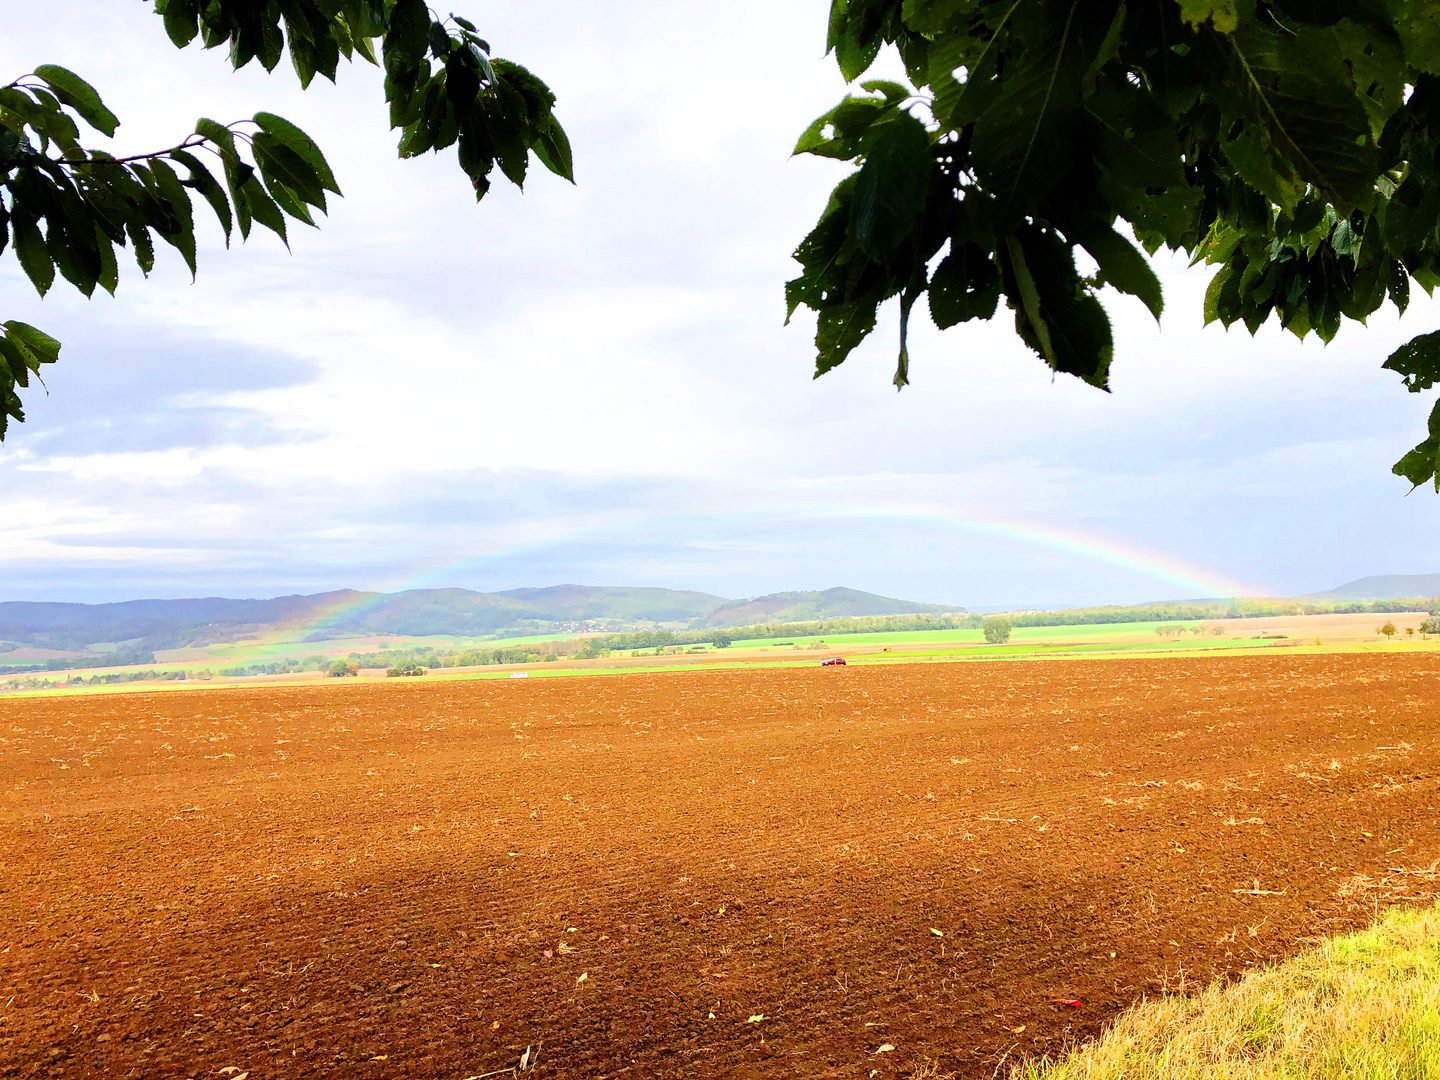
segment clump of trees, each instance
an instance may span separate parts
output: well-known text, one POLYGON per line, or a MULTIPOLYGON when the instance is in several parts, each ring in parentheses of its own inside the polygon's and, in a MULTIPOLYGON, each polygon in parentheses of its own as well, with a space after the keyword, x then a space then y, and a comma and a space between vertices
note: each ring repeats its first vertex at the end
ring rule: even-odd
POLYGON ((394 666, 387 669, 387 677, 415 677, 427 675, 427 669, 412 662, 394 666))
POLYGON ((986 642, 990 644, 1002 644, 1008 642, 1011 636, 1013 625, 1012 620, 1006 616, 988 616, 983 619, 982 628, 986 642))
MULTIPOLYGON (((1190 625, 1174 622, 1160 623, 1155 628, 1156 634, 1163 637, 1177 638, 1188 632, 1198 637, 1206 633, 1208 628, 1201 624, 1190 625)), ((1224 633, 1223 628, 1211 626, 1207 631, 1217 636, 1224 633)))
POLYGON ((345 659, 335 659, 328 669, 328 676, 338 678, 358 676, 359 665, 345 659))

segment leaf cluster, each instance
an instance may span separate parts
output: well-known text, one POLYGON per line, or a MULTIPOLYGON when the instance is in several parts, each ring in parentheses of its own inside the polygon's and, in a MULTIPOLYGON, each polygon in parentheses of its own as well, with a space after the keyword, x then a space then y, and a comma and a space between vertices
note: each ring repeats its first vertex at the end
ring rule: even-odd
MULTIPOLYGON (((197 268, 193 196, 198 195, 216 216, 228 241, 236 226, 245 238, 256 221, 286 239, 286 216, 314 225, 311 208, 326 211, 326 191, 340 192, 320 150, 305 133, 281 117, 260 112, 249 122, 227 126, 201 118, 192 134, 171 148, 126 158, 82 147, 77 119, 110 137, 120 123, 93 88, 73 72, 53 65, 44 65, 0 90, 0 254, 10 245, 35 290, 43 297, 53 285, 57 273, 89 297, 97 286, 113 294, 119 283, 119 250, 128 248, 143 274, 154 268, 156 237, 177 250, 193 274, 197 268), (211 157, 224 182, 200 158, 211 157)), ((8 418, 24 420, 15 389, 29 387, 28 374, 57 358, 59 343, 31 328, 9 331, 9 346, 0 341, 0 392, 8 418)))
POLYGON ((497 163, 510 182, 523 187, 530 151, 552 172, 573 181, 573 168, 568 138, 552 111, 556 99, 544 82, 518 64, 491 56, 491 48, 470 20, 452 15, 444 21, 434 17, 421 0, 153 0, 173 43, 182 48, 198 37, 206 48, 226 47, 236 69, 255 61, 272 71, 287 52, 303 86, 319 74, 333 81, 341 58, 359 57, 383 67, 391 128, 400 130, 399 155, 407 158, 457 145, 459 162, 481 198, 489 188, 489 175, 497 163))
MULTIPOLYGON (((122 157, 81 145, 81 123, 109 139, 121 125, 94 87, 72 71, 44 64, 0 89, 0 254, 10 247, 36 291, 45 296, 59 274, 88 297, 98 286, 113 294, 118 286, 120 249, 127 249, 145 275, 154 266, 156 238, 176 249, 192 272, 196 272, 195 196, 211 208, 228 242, 236 228, 244 240, 257 222, 288 243, 287 218, 315 226, 314 212, 327 213, 327 194, 342 194, 322 151, 304 130, 268 111, 229 125, 201 117, 192 133, 169 148, 122 157)), ((464 17, 434 21, 422 0, 153 0, 169 38, 181 48, 198 38, 205 48, 226 47, 236 69, 254 61, 272 71, 287 52, 304 87, 318 74, 334 80, 341 56, 383 65, 391 126, 400 130, 402 158, 458 144, 459 163, 481 197, 496 163, 513 183, 523 185, 531 151, 553 172, 573 181, 570 145, 552 110, 556 99, 543 82, 518 64, 490 56, 490 47, 464 17)), ((27 388, 41 363, 54 363, 60 344, 24 323, 8 322, 0 342, 0 440, 10 420, 24 420, 17 390, 27 388)))
MULTIPOLYGON (((1404 310, 1412 281, 1430 291, 1440 280, 1440 8, 1397 0, 1337 4, 1277 0, 832 0, 828 42, 847 81, 860 78, 886 43, 897 48, 912 86, 868 81, 802 134, 795 151, 853 161, 860 167, 836 187, 817 225, 795 252, 804 272, 786 287, 790 313, 803 304, 817 311, 817 376, 839 364, 874 329, 878 305, 899 296, 901 321, 897 387, 908 382, 907 325, 913 306, 924 294, 937 327, 993 317, 1003 298, 1019 335, 1050 367, 1105 389, 1114 346, 1110 320, 1098 294, 1107 285, 1139 299, 1158 320, 1164 306, 1160 282, 1123 227, 1151 254, 1164 246, 1218 267, 1205 301, 1206 321, 1241 322, 1253 333, 1273 314, 1293 333, 1332 339, 1344 318, 1361 321, 1387 301, 1404 310)), ((1391 363, 1418 392, 1440 376, 1440 338, 1412 341, 1391 363)), ((1440 418, 1432 418, 1430 437, 1395 468, 1413 482, 1439 481, 1440 418)))

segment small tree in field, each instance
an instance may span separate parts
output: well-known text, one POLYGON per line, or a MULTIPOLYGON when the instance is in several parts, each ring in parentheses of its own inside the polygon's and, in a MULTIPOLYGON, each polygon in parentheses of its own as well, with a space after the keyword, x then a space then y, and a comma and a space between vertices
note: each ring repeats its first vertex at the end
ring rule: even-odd
POLYGON ((1012 621, 1006 616, 989 616, 984 619, 982 624, 984 636, 987 643, 992 644, 1003 644, 1009 640, 1012 632, 1012 621))
POLYGON ((1388 638, 1392 638, 1397 634, 1398 629, 1392 620, 1387 622, 1379 628, 1379 632, 1388 638))

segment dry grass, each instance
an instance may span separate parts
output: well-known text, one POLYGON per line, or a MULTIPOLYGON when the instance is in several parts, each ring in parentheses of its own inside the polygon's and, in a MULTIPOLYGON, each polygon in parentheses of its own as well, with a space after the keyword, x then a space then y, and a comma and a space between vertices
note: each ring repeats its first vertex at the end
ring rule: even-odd
POLYGON ((1440 1078, 1440 909, 1439 905, 1416 910, 1391 909, 1373 928, 1326 941, 1284 963, 1250 974, 1231 986, 1215 985, 1192 997, 1170 997, 1142 1003, 1123 1015, 1100 1041, 1081 1048, 1061 1062, 1026 1063, 1010 1069, 1011 1080, 1299 1080, 1440 1078))

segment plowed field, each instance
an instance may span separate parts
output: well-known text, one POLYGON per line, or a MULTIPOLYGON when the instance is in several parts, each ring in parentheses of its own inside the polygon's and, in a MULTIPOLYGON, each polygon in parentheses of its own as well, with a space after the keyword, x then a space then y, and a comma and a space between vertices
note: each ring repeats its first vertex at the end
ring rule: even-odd
POLYGON ((414 681, 0 700, 0 1075, 87 1077, 469 1077, 511 1067, 533 1045, 543 1076, 904 1077, 927 1055, 961 1076, 990 1075, 1002 1058, 1059 1050, 1161 985, 1240 972, 1313 936, 1366 923, 1382 904, 1432 897, 1440 851, 1440 666, 1433 657, 1341 655, 893 666, 460 682, 414 681))

